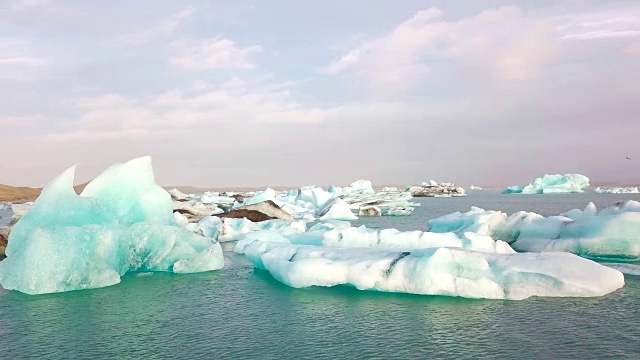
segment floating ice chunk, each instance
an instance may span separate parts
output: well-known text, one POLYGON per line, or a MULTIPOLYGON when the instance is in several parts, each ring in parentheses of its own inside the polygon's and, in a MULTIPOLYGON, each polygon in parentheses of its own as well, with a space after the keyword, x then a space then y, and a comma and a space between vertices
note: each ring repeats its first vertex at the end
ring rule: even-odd
POLYGON ((331 200, 324 204, 323 208, 318 211, 319 218, 321 221, 332 220, 340 220, 349 221, 359 219, 353 213, 350 208, 348 204, 339 198, 332 198, 331 200))
POLYGON ((297 234, 306 231, 306 223, 302 221, 286 221, 278 219, 259 222, 253 222, 244 218, 225 218, 222 220, 217 217, 214 216, 201 219, 195 229, 196 232, 201 231, 204 236, 210 237, 222 242, 236 241, 242 239, 246 234, 257 231, 271 230, 279 232, 283 234, 297 234))
POLYGON ((601 264, 617 270, 625 274, 637 276, 640 276, 640 265, 633 264, 617 263, 601 263, 601 264))
POLYGON ((437 186, 441 185, 436 181, 432 180, 427 181, 429 182, 423 182, 422 181, 421 186, 425 187, 432 186, 437 186))
MULTIPOLYGON (((399 250, 411 250, 441 247, 455 247, 466 248, 478 251, 494 253, 511 253, 515 251, 504 241, 495 241, 489 236, 470 233, 465 233, 460 236, 453 233, 437 233, 417 231, 399 231, 395 229, 386 229, 380 230, 368 229, 364 226, 356 227, 346 227, 341 224, 324 224, 314 226, 308 231, 295 234, 282 234, 293 244, 324 246, 355 247, 372 247, 399 250)), ((238 243, 236 250, 243 248, 248 240, 246 237, 238 243)), ((253 237, 262 241, 269 241, 260 237, 260 233, 256 233, 253 237)))
POLYGON ((640 212, 640 202, 631 200, 623 202, 619 202, 611 206, 604 208, 598 212, 598 216, 615 215, 620 214, 626 212, 640 212))
POLYGON ((177 212, 174 212, 174 217, 177 224, 182 227, 186 227, 189 223, 189 222, 188 218, 179 212, 175 211, 177 212))
POLYGON ((194 216, 208 216, 219 213, 224 212, 215 205, 208 205, 203 203, 192 201, 185 202, 181 201, 173 201, 173 210, 179 211, 181 212, 190 214, 194 216))
POLYGON ((452 232, 460 235, 465 232, 472 232, 484 235, 492 235, 496 229, 503 226, 508 216, 500 211, 489 211, 476 207, 472 207, 470 211, 465 213, 456 212, 434 219, 428 221, 430 232, 443 233, 452 232))
POLYGON ((640 212, 625 212, 615 215, 604 215, 581 217, 574 220, 567 217, 555 216, 546 218, 540 215, 532 213, 518 213, 509 218, 509 226, 512 238, 507 240, 516 251, 538 252, 561 251, 574 253, 587 258, 603 261, 640 261, 640 212))
POLYGON ((472 185, 469 188, 469 190, 483 190, 483 188, 481 187, 476 186, 472 185))
POLYGON ((382 215, 391 216, 407 216, 411 215, 415 208, 411 207, 387 207, 382 211, 382 215))
POLYGON ((362 206, 364 207, 359 207, 358 214, 358 216, 380 216, 382 215, 382 211, 379 207, 375 206, 362 206))
POLYGON ((568 253, 520 254, 488 254, 461 249, 443 248, 399 252, 380 249, 326 247, 295 245, 277 242, 254 241, 244 247, 244 252, 255 266, 266 270, 278 281, 295 288, 322 286, 350 285, 360 290, 368 290, 477 298, 522 300, 532 296, 563 297, 584 297, 603 296, 624 286, 624 276, 618 271, 568 253))
POLYGON ((473 232, 506 241, 517 251, 537 252, 558 251, 570 252, 587 258, 604 261, 640 261, 640 202, 628 201, 598 211, 592 203, 588 204, 584 210, 572 210, 561 216, 545 217, 541 215, 522 211, 513 214, 507 218, 504 213, 475 208, 464 214, 454 213, 429 221, 430 232, 454 232, 459 235, 465 232, 473 232))
POLYGON ((589 180, 586 176, 578 174, 554 175, 549 175, 547 174, 540 178, 536 178, 528 185, 524 187, 516 186, 509 187, 502 192, 508 194, 514 193, 531 194, 569 193, 580 193, 589 187, 589 180))
POLYGON ((256 193, 256 195, 246 200, 244 203, 245 206, 248 205, 256 204, 262 202, 270 200, 273 201, 280 206, 281 204, 277 201, 276 200, 276 191, 270 188, 267 188, 267 189, 261 192, 256 193))
POLYGON ((594 189, 594 192, 599 193, 625 194, 635 194, 640 193, 640 190, 636 187, 598 187, 594 189))
POLYGON ((326 203, 334 197, 335 195, 320 188, 314 188, 312 189, 300 190, 296 197, 296 201, 300 201, 304 203, 311 203, 315 208, 319 208, 323 207, 326 203))
POLYGON ((372 186, 371 181, 365 180, 357 180, 348 186, 341 189, 344 195, 351 194, 374 194, 375 192, 372 186))
POLYGON ((175 188, 168 191, 172 198, 179 201, 185 200, 187 199, 187 195, 182 192, 176 188, 175 188))
POLYGON ((17 290, 30 294, 37 294, 95 288, 116 284, 126 272, 151 271, 193 272, 220 269, 224 263, 221 246, 208 238, 202 237, 176 226, 170 195, 154 182, 150 158, 145 157, 111 167, 91 182, 79 197, 73 190, 74 168, 65 171, 47 186, 33 206, 13 228, 6 252, 7 258, 0 263, 0 283, 4 288, 17 290))
POLYGON ((597 215, 597 209, 594 203, 590 202, 585 208, 584 210, 575 209, 571 210, 564 214, 560 215, 565 216, 573 220, 576 220, 583 217, 593 216, 597 215))
POLYGON ((5 226, 7 226, 12 222, 13 216, 12 204, 7 202, 0 202, 0 227, 5 226))
POLYGON ((396 187, 383 187, 382 192, 399 192, 398 188, 396 187))
POLYGON ((345 229, 351 227, 351 223, 347 221, 337 220, 327 220, 329 221, 319 222, 313 225, 309 230, 310 231, 319 230, 328 231, 326 230, 341 229, 345 229))
POLYGON ((205 193, 202 197, 200 201, 204 204, 211 204, 232 205, 236 200, 236 199, 232 197, 226 196, 222 196, 210 194, 205 193))
POLYGON ((510 186, 503 190, 502 193, 505 194, 514 194, 523 193, 524 186, 520 186, 516 185, 514 186, 510 186))

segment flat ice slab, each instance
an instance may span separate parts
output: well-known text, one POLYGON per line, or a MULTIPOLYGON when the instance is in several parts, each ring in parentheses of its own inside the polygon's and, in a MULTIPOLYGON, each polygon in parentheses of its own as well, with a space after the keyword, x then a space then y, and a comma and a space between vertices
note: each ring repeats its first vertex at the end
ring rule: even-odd
POLYGON ((366 290, 475 298, 522 300, 533 296, 556 297, 586 297, 603 296, 624 286, 624 277, 621 272, 569 253, 533 253, 487 254, 464 249, 442 248, 400 252, 371 248, 349 248, 312 246, 260 241, 256 240, 245 247, 245 253, 255 266, 266 270, 278 281, 295 288, 344 285, 352 286, 360 290, 366 290))

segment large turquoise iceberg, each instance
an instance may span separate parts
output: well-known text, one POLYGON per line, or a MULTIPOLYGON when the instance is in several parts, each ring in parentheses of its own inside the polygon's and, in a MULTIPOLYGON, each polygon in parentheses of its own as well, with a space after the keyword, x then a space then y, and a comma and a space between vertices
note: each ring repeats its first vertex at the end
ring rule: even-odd
POLYGON ((30 210, 13 228, 6 251, 7 258, 0 263, 0 284, 6 289, 16 290, 29 294, 41 294, 104 287, 119 283, 121 276, 128 272, 145 272, 162 271, 180 273, 192 273, 219 269, 223 267, 224 261, 220 244, 210 238, 200 236, 176 225, 172 210, 172 201, 170 195, 155 183, 150 157, 142 157, 123 164, 113 165, 89 184, 79 196, 73 190, 75 167, 66 170, 48 185, 30 210))
POLYGON ((557 174, 553 175, 545 175, 532 181, 528 186, 512 186, 505 189, 502 193, 509 194, 519 193, 526 194, 539 194, 562 193, 580 193, 589 187, 589 178, 583 175, 577 174, 568 174, 562 175, 557 174))

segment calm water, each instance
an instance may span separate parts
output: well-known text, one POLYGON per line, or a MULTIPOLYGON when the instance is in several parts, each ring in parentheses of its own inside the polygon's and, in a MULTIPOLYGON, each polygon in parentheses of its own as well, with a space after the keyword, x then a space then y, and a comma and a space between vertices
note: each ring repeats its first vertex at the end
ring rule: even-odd
MULTIPOLYGON (((557 298, 536 298, 520 301, 473 300, 467 299, 363 292, 348 288, 291 289, 274 280, 264 271, 254 270, 248 261, 233 253, 229 244, 226 254, 227 265, 221 271, 188 275, 158 274, 125 276, 121 284, 107 288, 50 295, 30 296, 0 289, 0 358, 134 358, 138 359, 189 358, 229 359, 235 358, 286 359, 314 358, 335 359, 378 358, 499 358, 581 359, 594 358, 640 358, 640 276, 625 276, 627 283, 623 289, 604 297, 587 299, 557 298)), ((405 230, 424 229, 427 219, 455 211, 468 211, 471 205, 509 212, 527 210, 549 215, 585 206, 588 201, 594 201, 599 207, 628 199, 640 200, 638 195, 563 195, 546 196, 500 195, 495 192, 474 192, 469 197, 454 199, 441 198, 421 199, 423 206, 408 218, 369 218, 361 221, 369 226, 394 227, 405 230)))

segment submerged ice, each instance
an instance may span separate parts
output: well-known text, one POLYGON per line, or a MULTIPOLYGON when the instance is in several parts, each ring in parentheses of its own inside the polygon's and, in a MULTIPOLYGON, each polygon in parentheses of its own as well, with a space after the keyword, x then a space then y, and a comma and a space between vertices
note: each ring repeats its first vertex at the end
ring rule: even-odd
POLYGON ((6 252, 7 258, 0 263, 0 283, 4 288, 16 290, 30 294, 41 294, 102 287, 117 284, 124 273, 140 271, 165 271, 179 273, 189 273, 220 269, 224 263, 221 246, 217 242, 177 226, 173 212, 171 196, 154 182, 150 157, 143 157, 126 163, 113 165, 90 183, 80 195, 75 194, 73 187, 75 168, 70 168, 55 179, 46 187, 31 209, 20 220, 12 230, 6 252))
POLYGON ((369 290, 434 295, 458 296, 472 298, 503 299, 519 300, 533 296, 576 297, 602 296, 624 286, 624 278, 621 272, 568 253, 549 253, 537 254, 529 253, 489 254, 465 249, 444 247, 410 251, 394 251, 377 248, 353 248, 298 245, 282 242, 270 242, 255 240, 244 246, 244 252, 256 267, 267 270, 278 281, 295 288, 322 286, 350 285, 360 290, 369 290))

